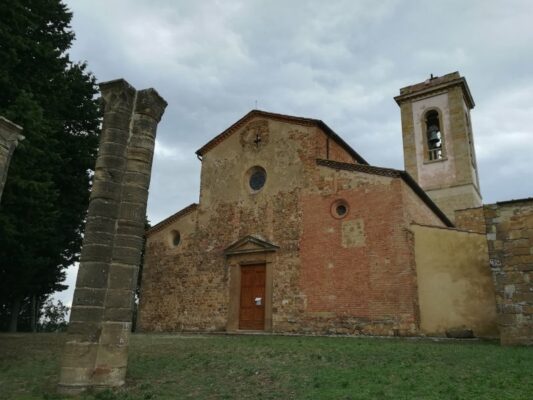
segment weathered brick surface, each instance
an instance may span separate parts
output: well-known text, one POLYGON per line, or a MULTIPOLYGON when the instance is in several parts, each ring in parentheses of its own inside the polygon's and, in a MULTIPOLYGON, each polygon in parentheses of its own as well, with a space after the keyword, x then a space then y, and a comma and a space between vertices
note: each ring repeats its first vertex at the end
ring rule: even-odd
POLYGON ((265 260, 271 273, 271 315, 267 315, 269 329, 276 332, 294 332, 405 335, 416 334, 418 327, 418 311, 412 235, 408 228, 411 222, 442 225, 441 221, 401 178, 318 166, 316 159, 327 157, 337 161, 354 163, 353 157, 316 127, 306 127, 274 120, 262 121, 258 118, 248 122, 203 155, 200 201, 198 206, 161 224, 149 234, 143 276, 139 325, 142 331, 216 330, 236 329, 233 306, 236 295, 239 263, 265 260), (267 257, 259 253, 240 257, 225 256, 224 250, 233 243, 249 235, 260 237, 278 247, 267 257), (249 190, 246 172, 256 164, 268 171, 265 187, 255 194, 249 190), (336 218, 332 213, 332 203, 343 200, 350 210, 344 218, 336 218), (257 146, 247 143, 248 135, 253 126, 260 126, 263 137, 257 146), (181 242, 175 247, 172 240, 178 231, 181 242))

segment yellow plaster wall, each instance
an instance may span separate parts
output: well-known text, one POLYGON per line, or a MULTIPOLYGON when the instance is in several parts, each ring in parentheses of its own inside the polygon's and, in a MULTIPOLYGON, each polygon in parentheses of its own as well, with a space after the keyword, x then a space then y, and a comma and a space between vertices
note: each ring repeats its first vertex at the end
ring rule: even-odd
POLYGON ((486 235, 449 229, 413 225, 411 226, 415 239, 415 254, 420 312, 420 330, 424 334, 443 336, 448 329, 459 328, 472 329, 477 337, 497 337, 495 293, 489 263, 486 235))

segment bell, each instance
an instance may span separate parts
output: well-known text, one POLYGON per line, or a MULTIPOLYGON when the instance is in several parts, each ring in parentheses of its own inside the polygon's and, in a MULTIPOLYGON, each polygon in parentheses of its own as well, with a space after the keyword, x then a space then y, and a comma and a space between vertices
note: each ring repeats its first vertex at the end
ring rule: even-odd
POLYGON ((439 129, 438 126, 434 125, 432 125, 428 127, 428 139, 429 143, 434 144, 438 144, 436 143, 440 141, 439 129))

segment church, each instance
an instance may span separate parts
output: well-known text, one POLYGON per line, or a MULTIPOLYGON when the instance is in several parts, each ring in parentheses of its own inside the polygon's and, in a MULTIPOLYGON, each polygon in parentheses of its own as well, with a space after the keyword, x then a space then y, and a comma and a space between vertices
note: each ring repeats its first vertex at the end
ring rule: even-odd
POLYGON ((395 99, 401 111, 405 171, 368 165, 367 161, 321 120, 252 110, 195 152, 202 163, 199 200, 147 230, 138 324, 140 332, 208 331, 407 336, 450 336, 468 334, 480 337, 500 337, 503 343, 533 343, 533 300, 529 273, 533 268, 533 198, 482 205, 470 112, 475 105, 465 78, 456 72, 402 88, 395 99))

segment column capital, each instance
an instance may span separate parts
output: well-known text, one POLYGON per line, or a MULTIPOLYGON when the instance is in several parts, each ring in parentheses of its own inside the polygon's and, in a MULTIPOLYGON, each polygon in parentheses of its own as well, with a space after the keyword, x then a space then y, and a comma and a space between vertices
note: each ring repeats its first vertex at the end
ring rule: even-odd
POLYGON ((102 99, 104 104, 104 112, 110 112, 127 109, 131 109, 135 96, 136 92, 135 88, 124 79, 120 78, 114 80, 103 82, 99 84, 100 91, 102 95, 102 99))
POLYGON ((168 104, 163 97, 161 97, 157 91, 152 88, 142 90, 138 91, 135 112, 141 114, 147 115, 153 118, 158 122, 159 122, 168 104))
POLYGON ((25 137, 21 133, 23 130, 23 128, 4 117, 0 115, 0 137, 7 142, 15 142, 15 145, 17 145, 18 141, 22 141, 25 137))

